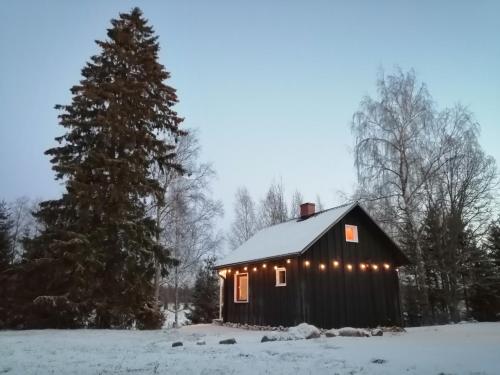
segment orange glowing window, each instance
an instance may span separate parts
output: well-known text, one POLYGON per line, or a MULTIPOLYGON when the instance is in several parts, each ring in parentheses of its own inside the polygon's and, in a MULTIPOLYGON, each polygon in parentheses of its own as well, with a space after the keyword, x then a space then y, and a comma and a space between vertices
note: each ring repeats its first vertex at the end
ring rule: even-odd
POLYGON ((358 242, 358 233, 357 226, 353 225, 345 225, 345 234, 346 242, 358 242))
POLYGON ((239 303, 244 303, 248 302, 248 273, 242 273, 235 275, 234 282, 235 283, 234 288, 234 302, 239 303))

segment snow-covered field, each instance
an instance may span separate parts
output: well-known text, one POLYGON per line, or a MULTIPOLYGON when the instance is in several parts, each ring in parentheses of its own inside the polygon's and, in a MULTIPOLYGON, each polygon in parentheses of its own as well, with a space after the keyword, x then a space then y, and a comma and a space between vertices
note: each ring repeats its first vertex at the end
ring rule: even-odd
POLYGON ((228 374, 447 374, 500 374, 500 323, 473 323, 455 325, 411 328, 405 333, 365 338, 341 337, 260 343, 264 331, 253 331, 210 325, 197 325, 159 331, 77 330, 0 331, 0 374, 228 374), (220 345, 218 340, 235 337, 237 343, 233 345, 220 345), (181 340, 185 346, 172 348, 172 342, 181 340), (198 340, 204 340, 207 345, 196 345, 198 340))

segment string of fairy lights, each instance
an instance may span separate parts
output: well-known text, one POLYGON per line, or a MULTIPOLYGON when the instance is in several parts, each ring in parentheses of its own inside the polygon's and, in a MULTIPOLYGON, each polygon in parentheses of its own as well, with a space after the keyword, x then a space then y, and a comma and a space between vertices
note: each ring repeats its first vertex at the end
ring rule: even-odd
MULTIPOLYGON (((343 265, 345 270, 349 272, 353 272, 357 269, 363 272, 371 270, 376 272, 380 270, 390 271, 392 268, 391 264, 387 263, 372 263, 368 262, 354 263, 350 262, 343 265)), ((325 271, 328 269, 330 264, 333 269, 341 269, 342 263, 338 260, 334 260, 330 263, 318 263, 317 266, 320 271, 325 271)), ((304 260, 302 265, 306 268, 313 268, 313 263, 309 260, 304 260)), ((244 266, 241 271, 238 269, 234 270, 235 274, 239 274, 241 272, 248 272, 249 266, 244 266)), ((230 268, 220 270, 221 273, 226 273, 230 274, 233 270, 230 268)), ((260 269, 266 269, 267 269, 267 263, 261 263, 260 269)), ((257 266, 250 267, 253 272, 257 272, 259 269, 257 266)), ((279 268, 283 268, 283 266, 275 265, 273 270, 277 270, 279 268)), ((286 264, 289 264, 293 261, 290 259, 286 259, 286 264)))

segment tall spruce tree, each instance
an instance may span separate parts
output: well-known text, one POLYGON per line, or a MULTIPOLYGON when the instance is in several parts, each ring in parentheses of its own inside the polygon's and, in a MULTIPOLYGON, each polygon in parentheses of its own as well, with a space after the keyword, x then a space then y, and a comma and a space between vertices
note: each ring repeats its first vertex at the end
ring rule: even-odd
POLYGON ((198 272, 195 283, 192 296, 192 306, 189 313, 185 316, 194 323, 209 323, 218 316, 218 278, 214 270, 215 259, 211 258, 208 258, 198 272))
POLYGON ((176 91, 164 82, 171 76, 158 61, 159 44, 156 36, 139 9, 135 8, 129 13, 124 13, 113 19, 105 41, 96 41, 101 53, 92 57, 82 70, 82 81, 71 88, 72 100, 70 105, 58 105, 60 125, 67 129, 64 134, 56 139, 59 145, 46 151, 49 156, 58 180, 64 181, 66 190, 60 199, 43 202, 36 215, 45 228, 40 235, 27 243, 25 275, 29 276, 34 292, 30 297, 34 302, 39 326, 65 326, 128 327, 135 323, 140 327, 152 328, 161 324, 162 318, 154 306, 152 281, 155 273, 155 259, 165 274, 171 260, 167 250, 155 242, 156 225, 146 212, 147 203, 152 199, 162 202, 164 194, 162 187, 152 176, 152 167, 183 169, 174 161, 176 140, 185 133, 178 128, 182 120, 172 108, 177 102, 176 91))

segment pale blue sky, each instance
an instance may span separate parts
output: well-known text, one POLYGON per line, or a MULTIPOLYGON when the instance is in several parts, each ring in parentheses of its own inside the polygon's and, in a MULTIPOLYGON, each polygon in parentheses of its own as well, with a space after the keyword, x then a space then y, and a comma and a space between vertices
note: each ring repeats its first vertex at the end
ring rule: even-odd
POLYGON ((372 94, 379 67, 389 72, 394 65, 415 69, 420 79, 426 82, 440 108, 460 101, 474 112, 483 129, 481 140, 487 152, 500 159, 500 1, 196 1, 3 1, 0 29, 0 198, 10 200, 21 195, 45 198, 56 197, 60 189, 54 180, 48 159, 42 152, 55 144, 53 138, 61 133, 53 106, 70 102, 69 88, 80 80, 80 70, 96 49, 94 39, 104 39, 110 19, 135 6, 140 6, 160 37, 161 61, 172 74, 171 85, 178 89, 180 103, 177 108, 187 127, 199 129, 204 159, 213 162, 219 176, 214 188, 215 196, 223 200, 226 209, 225 228, 231 219, 233 196, 237 186, 246 185, 254 196, 261 196, 273 179, 282 179, 289 197, 296 188, 310 201, 319 193, 327 206, 340 202, 336 191, 350 192, 355 182, 349 122, 363 95, 372 94))

